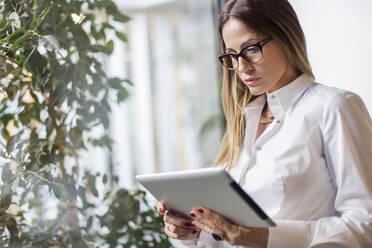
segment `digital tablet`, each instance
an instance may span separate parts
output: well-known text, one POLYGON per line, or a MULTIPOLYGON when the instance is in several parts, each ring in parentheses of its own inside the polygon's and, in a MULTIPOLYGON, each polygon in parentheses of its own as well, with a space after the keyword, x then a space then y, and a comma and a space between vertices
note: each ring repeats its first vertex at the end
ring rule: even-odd
POLYGON ((251 227, 260 227, 277 226, 254 201, 231 177, 223 168, 205 168, 195 170, 139 175, 136 176, 137 181, 155 197, 159 201, 164 201, 168 209, 175 211, 181 214, 186 218, 190 218, 189 214, 191 209, 202 206, 222 215, 234 223, 244 226, 251 227))

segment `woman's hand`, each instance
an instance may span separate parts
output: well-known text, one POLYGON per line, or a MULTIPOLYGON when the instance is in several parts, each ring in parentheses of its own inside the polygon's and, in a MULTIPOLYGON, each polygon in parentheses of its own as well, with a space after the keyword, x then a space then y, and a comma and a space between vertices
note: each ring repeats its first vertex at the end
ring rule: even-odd
POLYGON ((232 223, 224 217, 208 209, 203 207, 198 208, 194 209, 189 213, 193 218, 192 224, 198 228, 202 230, 211 234, 216 234, 228 242, 232 245, 243 246, 266 247, 268 240, 268 228, 251 228, 239 226, 232 223))
POLYGON ((182 217, 181 217, 175 213, 173 213, 169 210, 168 210, 163 202, 158 202, 157 205, 157 209, 160 214, 164 214, 163 220, 165 225, 165 233, 170 237, 175 239, 184 240, 197 240, 199 239, 200 229, 194 226, 189 220, 182 217))

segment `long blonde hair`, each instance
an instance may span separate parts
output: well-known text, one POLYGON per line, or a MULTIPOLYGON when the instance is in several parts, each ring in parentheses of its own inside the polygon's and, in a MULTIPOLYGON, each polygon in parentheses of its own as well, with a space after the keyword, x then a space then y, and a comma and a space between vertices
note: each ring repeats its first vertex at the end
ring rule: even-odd
MULTIPOLYGON (((220 15, 219 22, 219 30, 221 41, 222 52, 225 53, 225 45, 222 35, 222 30, 225 23, 232 17, 236 18, 243 22, 247 28, 258 34, 272 37, 277 41, 287 57, 289 63, 293 65, 299 75, 303 73, 313 76, 312 70, 308 59, 305 38, 297 16, 290 3, 286 0, 231 0, 226 3, 220 15)), ((223 109, 226 121, 226 128, 215 165, 226 165, 228 169, 231 169, 238 157, 244 140, 245 124, 244 110, 248 103, 255 98, 250 92, 248 88, 240 79, 236 72, 223 68, 223 76, 222 89, 221 93, 223 109)))

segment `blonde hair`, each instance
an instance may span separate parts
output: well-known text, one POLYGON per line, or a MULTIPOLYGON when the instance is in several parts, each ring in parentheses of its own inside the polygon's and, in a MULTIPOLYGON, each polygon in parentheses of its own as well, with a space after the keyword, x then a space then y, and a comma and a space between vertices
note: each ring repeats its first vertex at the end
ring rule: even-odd
MULTIPOLYGON (((243 22, 247 28, 257 34, 273 37, 278 43, 283 50, 289 62, 296 70, 299 76, 304 73, 313 76, 312 70, 308 59, 305 38, 297 16, 292 7, 287 0, 230 0, 226 4, 220 15, 219 22, 219 31, 222 43, 221 47, 224 54, 225 46, 222 35, 222 30, 225 23, 232 17, 236 18, 243 22)), ((223 78, 221 94, 223 109, 226 121, 226 128, 215 165, 224 165, 230 170, 235 163, 240 153, 244 141, 245 123, 244 110, 248 103, 255 98, 250 92, 248 87, 242 82, 236 72, 223 68, 223 78)))

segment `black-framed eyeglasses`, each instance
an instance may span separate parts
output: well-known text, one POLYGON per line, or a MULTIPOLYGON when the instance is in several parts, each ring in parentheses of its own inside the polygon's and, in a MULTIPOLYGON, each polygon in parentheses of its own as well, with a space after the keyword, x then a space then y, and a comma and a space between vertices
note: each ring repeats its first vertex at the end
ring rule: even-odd
POLYGON ((243 48, 238 54, 232 53, 228 53, 218 56, 219 61, 229 70, 235 70, 239 67, 239 63, 238 61, 240 56, 244 59, 249 63, 254 64, 262 60, 263 56, 263 54, 262 50, 263 46, 269 42, 274 39, 271 37, 270 37, 265 38, 265 39, 253 44, 251 44, 243 48))

